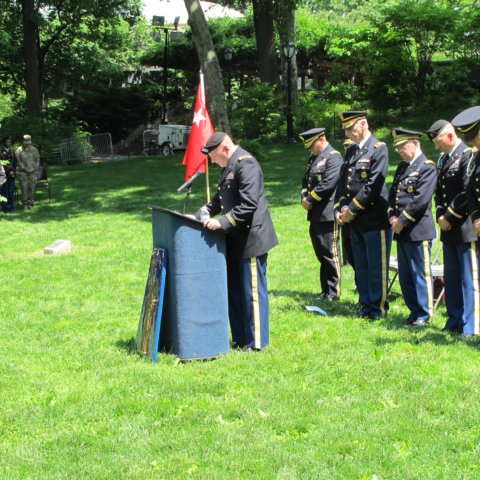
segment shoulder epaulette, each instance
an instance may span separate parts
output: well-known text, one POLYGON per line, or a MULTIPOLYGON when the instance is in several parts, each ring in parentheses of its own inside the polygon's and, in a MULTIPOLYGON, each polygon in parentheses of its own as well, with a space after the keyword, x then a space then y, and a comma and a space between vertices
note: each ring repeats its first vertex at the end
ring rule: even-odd
POLYGON ((239 156, 237 160, 239 161, 242 160, 249 158, 254 158, 250 155, 244 154, 246 155, 243 155, 239 156))
POLYGON ((377 142, 374 146, 375 149, 383 145, 387 145, 385 144, 387 143, 381 141, 377 142))
POLYGON ((340 154, 341 153, 335 150, 332 150, 330 153, 330 155, 336 154, 340 154))
POLYGON ((436 165, 434 161, 430 160, 425 160, 425 162, 423 163, 427 164, 436 165))

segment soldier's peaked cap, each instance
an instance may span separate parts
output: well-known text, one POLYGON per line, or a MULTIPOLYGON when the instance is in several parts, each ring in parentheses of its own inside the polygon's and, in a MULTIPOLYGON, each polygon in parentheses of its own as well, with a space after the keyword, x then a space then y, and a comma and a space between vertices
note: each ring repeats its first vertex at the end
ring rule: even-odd
POLYGON ((467 141, 475 138, 478 133, 480 125, 480 106, 474 106, 463 111, 456 116, 451 122, 453 126, 457 128, 464 136, 467 141))
POLYGON ((398 127, 391 130, 391 134, 393 138, 393 143, 395 147, 414 139, 419 140, 423 133, 421 132, 406 129, 398 127))
POLYGON ((300 138, 304 143, 305 148, 310 148, 318 138, 324 135, 325 135, 325 128, 315 128, 304 132, 300 134, 299 135, 300 138))
POLYGON ((226 138, 227 134, 223 132, 217 132, 215 133, 209 137, 205 145, 200 148, 201 152, 207 155, 208 154, 213 150, 219 146, 225 138, 226 138))
POLYGON ((430 140, 433 141, 442 131, 446 126, 450 125, 450 123, 446 120, 441 119, 436 121, 431 125, 431 126, 426 132, 430 140))
POLYGON ((346 112, 341 112, 339 113, 340 121, 341 119, 343 129, 346 129, 350 127, 356 122, 359 120, 365 119, 367 116, 367 112, 365 111, 344 111, 346 112))

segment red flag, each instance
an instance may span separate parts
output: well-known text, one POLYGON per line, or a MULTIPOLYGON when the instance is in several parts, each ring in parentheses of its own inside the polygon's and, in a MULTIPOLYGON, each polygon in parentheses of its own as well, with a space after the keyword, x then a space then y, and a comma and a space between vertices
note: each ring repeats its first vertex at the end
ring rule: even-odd
POLYGON ((205 104, 205 97, 203 81, 203 74, 200 74, 200 83, 198 88, 191 131, 183 163, 186 167, 186 171, 185 180, 187 180, 195 173, 199 170, 205 172, 206 155, 201 153, 200 149, 214 132, 214 129, 205 104))

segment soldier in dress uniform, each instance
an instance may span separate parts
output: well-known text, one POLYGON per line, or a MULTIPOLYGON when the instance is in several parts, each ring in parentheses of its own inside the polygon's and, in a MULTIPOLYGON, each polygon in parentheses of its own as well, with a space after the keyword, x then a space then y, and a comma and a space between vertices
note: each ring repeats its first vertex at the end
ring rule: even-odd
POLYGON ((474 332, 476 324, 478 331, 480 296, 478 289, 474 288, 477 275, 477 238, 468 211, 466 191, 469 179, 468 168, 473 155, 472 149, 459 139, 452 124, 445 120, 436 120, 426 133, 437 149, 441 152, 437 165, 437 187, 435 196, 436 210, 436 219, 441 231, 441 239, 443 246, 445 297, 448 319, 443 329, 445 331, 470 334, 474 332))
POLYGON ((403 323, 419 327, 423 326, 433 317, 433 281, 431 271, 431 244, 436 235, 435 226, 431 210, 432 197, 435 191, 437 179, 435 162, 427 159, 422 151, 419 139, 423 134, 418 132, 395 127, 391 132, 393 139, 394 146, 403 160, 397 168, 389 195, 389 205, 388 214, 397 244, 398 270, 400 284, 405 302, 411 313, 403 323))
POLYGON ((6 181, 0 189, 0 195, 6 198, 8 200, 2 204, 2 210, 5 212, 9 212, 13 210, 15 201, 14 197, 15 189, 15 180, 16 158, 11 146, 12 144, 12 138, 8 136, 3 139, 0 149, 0 159, 9 161, 5 166, 6 181))
MULTIPOLYGON (((342 251, 342 255, 343 265, 351 265, 354 272, 355 292, 359 291, 358 290, 357 285, 357 279, 355 273, 355 268, 354 264, 352 248, 351 244, 351 240, 350 223, 344 223, 341 227, 342 251)), ((344 152, 346 152, 355 142, 348 138, 344 138, 343 144, 344 152)))
POLYGON ((388 169, 388 150, 384 142, 380 141, 370 132, 365 111, 347 111, 339 114, 347 136, 354 142, 347 150, 341 170, 335 198, 335 218, 340 225, 351 224, 351 241, 354 260, 356 277, 360 280, 357 285, 361 304, 360 316, 374 320, 379 319, 381 315, 387 312, 388 263, 391 244, 391 232, 387 215, 387 200, 388 194, 385 182, 388 169))
POLYGON ((325 128, 315 128, 299 134, 306 148, 311 153, 302 182, 301 203, 303 207, 307 212, 307 219, 310 223, 309 233, 316 256, 320 264, 319 278, 320 278, 321 293, 317 300, 334 301, 340 297, 340 286, 341 272, 339 242, 339 226, 335 221, 333 203, 336 186, 338 182, 340 169, 343 163, 342 155, 330 145, 325 135, 325 128))
POLYGON ((0 186, 3 186, 6 181, 6 175, 5 170, 2 163, 0 163, 0 186))
POLYGON ((34 205, 35 188, 37 180, 37 173, 40 166, 40 156, 36 147, 32 145, 30 134, 22 136, 22 145, 16 150, 15 154, 17 161, 17 171, 22 194, 22 198, 24 209, 31 209, 34 205))
MULTIPOLYGON (((469 175, 469 182, 467 188, 467 200, 468 208, 474 231, 478 238, 480 234, 480 106, 476 106, 465 110, 456 116, 452 121, 452 125, 457 128, 462 135, 465 142, 474 148, 474 154, 467 168, 467 172, 469 175)), ((464 326, 464 335, 468 336, 480 333, 479 307, 477 302, 475 309, 475 319, 473 325, 464 326)), ((474 287, 475 293, 477 296, 480 288, 479 282, 478 273, 480 267, 478 258, 479 248, 479 241, 477 237, 476 248, 477 256, 476 260, 477 270, 474 270, 474 287)), ((475 260, 472 258, 472 264, 475 265, 475 260)))
POLYGON ((226 234, 229 317, 234 347, 257 350, 267 346, 269 342, 268 293, 266 272, 268 251, 279 243, 267 206, 264 190, 263 173, 258 161, 250 154, 234 143, 226 133, 218 132, 210 137, 201 149, 202 153, 209 155, 212 162, 222 167, 217 192, 210 203, 201 208, 207 208, 210 217, 221 214, 219 218, 208 218, 203 225, 212 230, 223 229, 226 234))

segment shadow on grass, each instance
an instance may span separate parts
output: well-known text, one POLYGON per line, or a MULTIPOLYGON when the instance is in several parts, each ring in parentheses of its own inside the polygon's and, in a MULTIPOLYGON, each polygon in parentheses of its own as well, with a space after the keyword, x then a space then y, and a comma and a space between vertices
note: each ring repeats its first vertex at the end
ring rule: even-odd
POLYGON ((462 343, 472 348, 478 349, 480 346, 480 336, 466 338, 459 334, 455 334, 441 331, 441 327, 434 324, 429 324, 423 327, 416 327, 403 324, 403 316, 399 315, 395 316, 390 316, 381 322, 389 330, 402 330, 409 334, 409 338, 401 337, 403 338, 380 337, 375 340, 377 345, 384 345, 398 343, 403 343, 407 342, 413 345, 418 345, 424 343, 432 343, 439 346, 448 346, 462 343))
MULTIPOLYGON (((52 197, 50 203, 43 192, 39 192, 36 197, 36 204, 33 210, 24 212, 21 204, 17 204, 14 212, 2 218, 9 220, 20 218, 24 221, 34 223, 43 223, 77 217, 89 212, 102 213, 125 213, 139 217, 148 223, 151 217, 148 207, 154 205, 181 211, 185 194, 178 194, 176 190, 184 181, 185 169, 182 165, 182 157, 178 155, 171 157, 155 157, 132 159, 127 161, 68 166, 56 165, 49 167, 49 179, 52 191, 52 197)), ((204 186, 198 181, 190 198, 189 207, 195 210, 205 202, 204 186)))
POLYGON ((329 316, 359 317, 357 314, 359 310, 358 306, 353 301, 342 300, 329 302, 325 301, 319 301, 314 298, 317 296, 310 293, 290 290, 270 290, 269 295, 273 298, 287 297, 290 301, 287 305, 282 305, 278 308, 283 311, 303 309, 303 305, 317 306, 326 311, 329 316))
MULTIPOLYGON (((20 204, 14 213, 2 217, 8 220, 14 220, 20 216, 24 222, 43 223, 71 218, 90 212, 101 213, 125 213, 139 217, 143 221, 149 222, 151 217, 148 207, 154 205, 178 211, 182 210, 185 194, 179 194, 175 191, 184 182, 185 168, 182 164, 183 154, 166 157, 145 157, 126 160, 94 164, 64 165, 49 165, 49 179, 52 191, 52 199, 49 203, 44 192, 38 192, 36 207, 31 211, 24 212, 20 204)), ((265 147, 265 155, 260 159, 264 174, 266 194, 271 208, 290 206, 298 203, 299 194, 307 156, 300 143, 295 145, 273 145, 265 147)), ((196 211, 205 201, 205 178, 195 181, 188 203, 188 212, 196 211)), ((216 183, 221 171, 217 166, 210 166, 209 184, 212 193, 216 192, 216 183)), ((391 167, 392 172, 397 162, 393 159, 391 167)))
POLYGON ((124 340, 118 340, 116 343, 117 348, 118 348, 124 351, 128 354, 131 355, 138 355, 136 351, 136 341, 135 337, 131 337, 130 339, 124 340))

